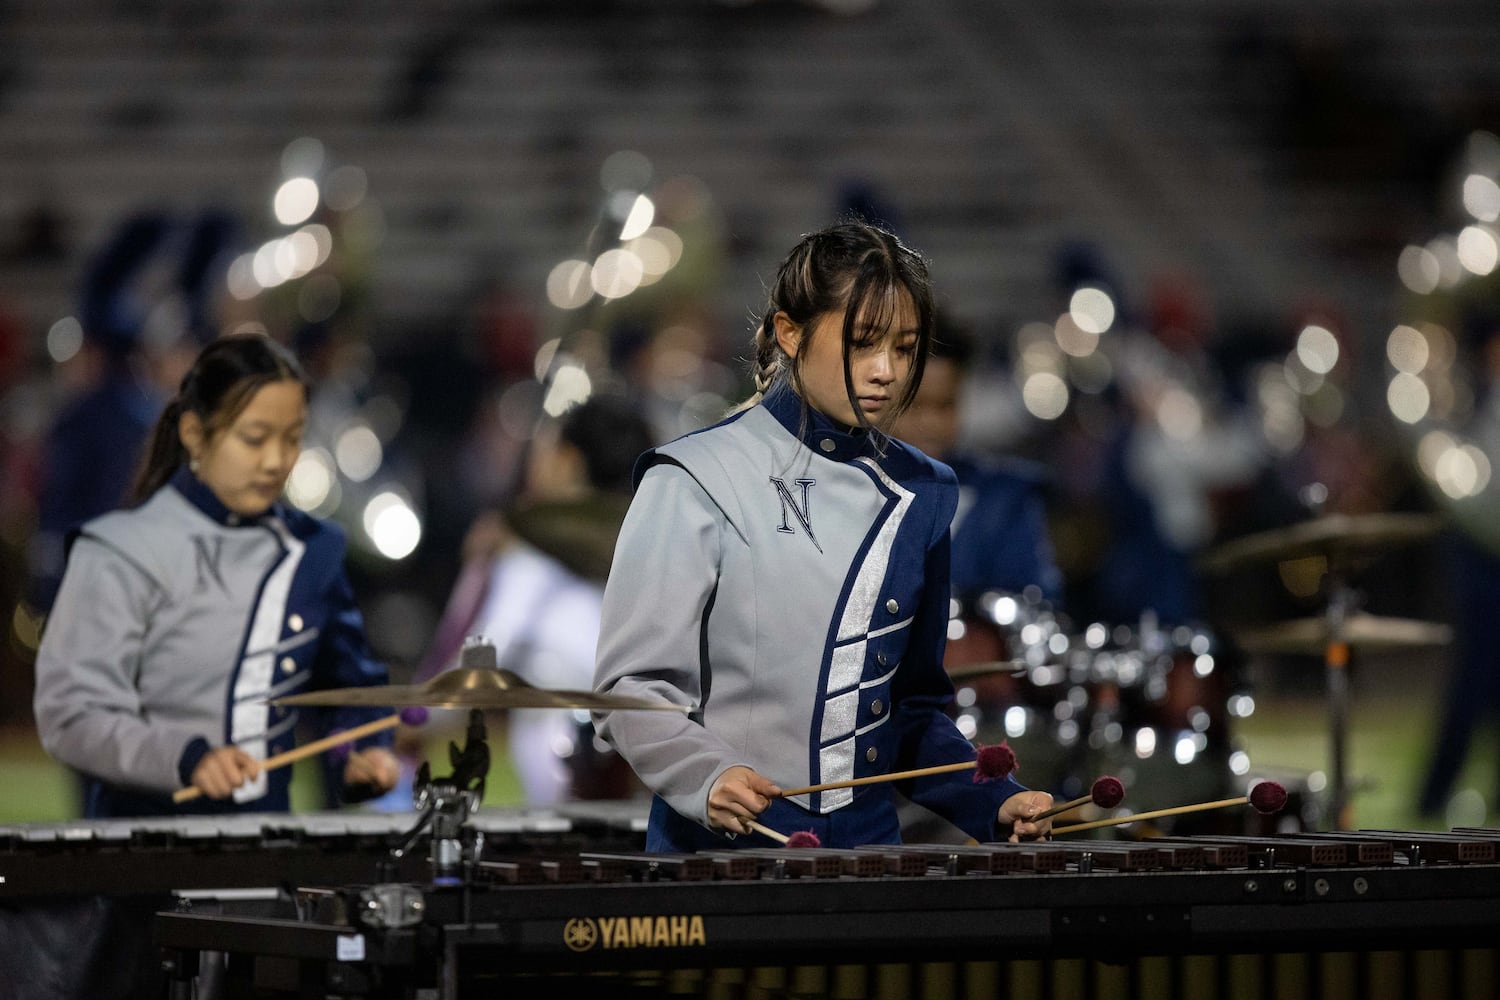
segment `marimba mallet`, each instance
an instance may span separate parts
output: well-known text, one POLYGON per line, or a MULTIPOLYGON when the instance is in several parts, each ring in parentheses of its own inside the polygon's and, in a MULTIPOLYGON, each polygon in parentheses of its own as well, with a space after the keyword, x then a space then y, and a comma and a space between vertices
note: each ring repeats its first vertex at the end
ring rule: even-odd
POLYGON ((1030 823, 1050 818, 1074 808, 1091 803, 1101 808, 1107 809, 1114 808, 1123 800, 1124 794, 1123 784, 1115 776, 1101 776, 1092 784, 1090 794, 1055 805, 1030 819, 1030 823))
POLYGON ((1003 742, 997 745, 983 745, 977 748, 976 759, 885 774, 824 783, 804 787, 781 790, 781 798, 821 791, 916 778, 937 774, 972 769, 976 770, 975 781, 979 782, 1003 779, 1016 770, 1017 764, 1015 754, 1007 744, 1003 742))
MULTIPOLYGON (((414 726, 424 724, 429 714, 424 707, 412 706, 386 717, 346 730, 338 732, 266 759, 260 765, 262 772, 276 769, 333 748, 348 744, 365 737, 394 727, 403 723, 414 726)), ((203 793, 196 785, 178 789, 172 797, 175 804, 199 798, 203 793)))
POLYGON ((746 825, 751 829, 789 848, 815 848, 821 846, 821 840, 811 831, 797 831, 789 836, 767 827, 755 820, 745 820, 746 825))
POLYGON ((1248 804, 1262 814, 1272 814, 1282 810, 1287 800, 1287 792, 1281 784, 1269 780, 1256 783, 1248 795, 1214 801, 1120 816, 1056 828, 1052 830, 1053 835, 1058 835, 1151 819, 1248 804))

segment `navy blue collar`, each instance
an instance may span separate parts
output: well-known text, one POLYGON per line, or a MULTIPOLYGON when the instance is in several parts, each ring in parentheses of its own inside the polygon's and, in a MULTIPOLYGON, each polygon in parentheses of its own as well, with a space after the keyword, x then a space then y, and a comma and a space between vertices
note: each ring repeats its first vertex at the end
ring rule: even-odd
POLYGON ((787 382, 779 382, 764 397, 761 405, 790 433, 816 454, 835 461, 847 462, 863 456, 879 457, 880 446, 888 442, 880 431, 846 427, 812 407, 806 405, 787 382))
MULTIPOLYGON (((185 465, 180 465, 169 482, 187 501, 216 523, 231 527, 259 524, 263 516, 248 518, 229 510, 207 486, 185 465)), ((277 504, 273 504, 266 514, 274 515, 279 513, 277 504)))

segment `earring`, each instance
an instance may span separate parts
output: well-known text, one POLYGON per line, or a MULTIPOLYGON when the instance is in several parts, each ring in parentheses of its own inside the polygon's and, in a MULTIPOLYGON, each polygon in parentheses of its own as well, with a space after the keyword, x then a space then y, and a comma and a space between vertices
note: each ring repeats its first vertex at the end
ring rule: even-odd
POLYGON ((200 466, 200 459, 196 456, 190 457, 189 467, 192 472, 196 474, 199 470, 200 466))

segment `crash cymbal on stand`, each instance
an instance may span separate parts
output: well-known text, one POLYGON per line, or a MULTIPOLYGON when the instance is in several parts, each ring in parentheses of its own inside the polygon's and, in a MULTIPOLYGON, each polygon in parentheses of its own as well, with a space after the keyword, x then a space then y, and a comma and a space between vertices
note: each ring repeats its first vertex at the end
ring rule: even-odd
MULTIPOLYGON (((1445 625, 1417 620, 1376 616, 1358 612, 1344 622, 1341 639, 1355 649, 1395 649, 1445 645, 1451 641, 1451 629, 1445 625)), ((1315 617, 1295 620, 1242 633, 1239 638, 1240 647, 1250 653, 1322 654, 1330 644, 1331 628, 1326 617, 1315 617)))
POLYGON ((1379 513, 1362 515, 1334 514, 1229 541, 1207 553, 1200 561, 1202 568, 1211 572, 1224 571, 1252 561, 1280 561, 1316 555, 1333 557, 1353 554, 1358 551, 1392 547, 1430 537, 1439 531, 1444 521, 1437 515, 1409 513, 1379 513))
POLYGON ((563 708, 606 711, 621 709, 664 710, 687 712, 689 707, 661 701, 601 694, 590 691, 553 690, 535 687, 510 671, 485 667, 454 669, 440 674, 423 684, 361 687, 326 690, 274 699, 270 703, 285 706, 354 706, 454 708, 461 709, 563 708))

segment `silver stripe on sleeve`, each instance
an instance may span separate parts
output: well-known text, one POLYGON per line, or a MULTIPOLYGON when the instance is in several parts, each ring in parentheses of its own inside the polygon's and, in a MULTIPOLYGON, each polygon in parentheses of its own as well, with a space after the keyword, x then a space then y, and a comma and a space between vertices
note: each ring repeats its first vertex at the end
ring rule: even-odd
POLYGON ((267 689, 263 692, 253 695, 250 699, 257 702, 281 697, 309 684, 312 675, 310 671, 298 671, 288 679, 267 689))
POLYGON ((282 654, 298 648, 316 640, 320 634, 320 628, 309 628, 266 649, 259 649, 247 652, 247 656, 268 652, 274 655, 282 654))
POLYGON ((282 720, 263 732, 250 735, 245 739, 265 741, 269 742, 295 726, 299 717, 294 709, 282 720))

